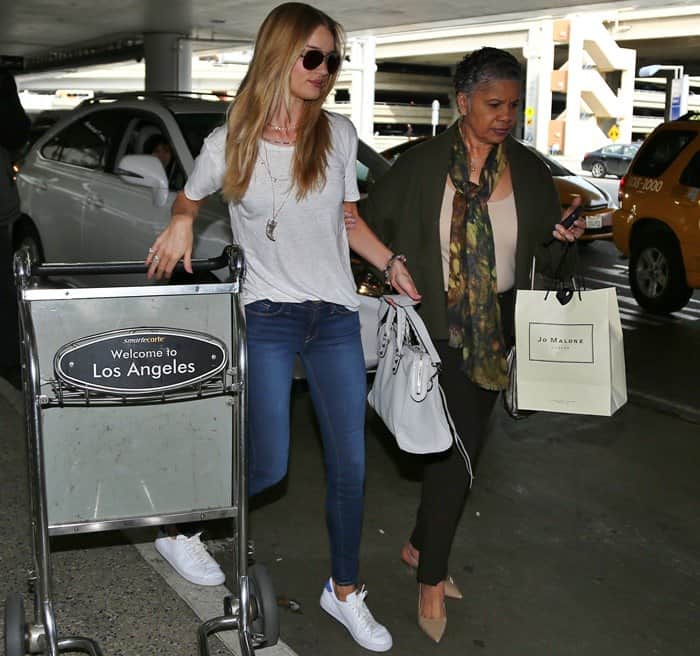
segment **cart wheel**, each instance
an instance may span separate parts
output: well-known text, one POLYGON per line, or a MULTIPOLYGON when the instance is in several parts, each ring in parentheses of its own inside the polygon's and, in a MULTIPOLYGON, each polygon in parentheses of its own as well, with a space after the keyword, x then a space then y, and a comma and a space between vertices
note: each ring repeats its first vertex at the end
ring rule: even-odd
POLYGON ((251 588, 251 595, 255 598, 258 609, 258 616, 252 625, 253 632, 260 635, 264 636, 264 641, 259 646, 269 647, 278 643, 280 631, 278 608, 275 592, 267 569, 264 565, 257 563, 249 569, 251 588))
POLYGON ((4 639, 6 656, 26 656, 25 643, 25 628, 26 630, 23 598, 20 594, 16 593, 6 597, 5 610, 4 639))

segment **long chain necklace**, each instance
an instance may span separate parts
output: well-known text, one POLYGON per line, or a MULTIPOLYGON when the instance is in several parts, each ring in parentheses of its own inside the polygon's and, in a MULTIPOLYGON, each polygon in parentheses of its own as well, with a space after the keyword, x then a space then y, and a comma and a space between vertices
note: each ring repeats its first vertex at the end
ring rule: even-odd
POLYGON ((275 184, 280 179, 273 177, 269 162, 267 149, 264 140, 262 140, 263 154, 261 161, 270 181, 272 193, 272 216, 266 221, 265 232, 266 237, 272 241, 276 241, 275 232, 278 223, 277 219, 291 194, 292 188, 291 183, 278 208, 275 188, 275 184))

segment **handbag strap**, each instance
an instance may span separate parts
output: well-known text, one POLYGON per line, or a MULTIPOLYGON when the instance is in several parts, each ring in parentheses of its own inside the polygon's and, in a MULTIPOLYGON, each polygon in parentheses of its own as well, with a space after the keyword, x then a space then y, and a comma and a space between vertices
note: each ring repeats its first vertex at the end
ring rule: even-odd
POLYGON ((467 472, 469 476, 469 488, 471 489, 473 483, 474 475, 470 458, 467 450, 462 440, 457 431, 448 408, 444 391, 441 385, 438 384, 444 411, 446 417, 453 437, 454 446, 464 461, 467 472))
POLYGON ((436 350, 426 328, 424 323, 413 307, 405 307, 403 309, 408 322, 427 353, 431 361, 435 365, 441 364, 441 359, 436 350))
POLYGON ((435 366, 439 365, 441 360, 434 346, 423 321, 414 309, 418 302, 405 295, 384 295, 381 300, 390 307, 389 311, 386 315, 385 325, 390 326, 395 318, 397 325, 396 329, 398 349, 402 348, 406 333, 406 330, 409 326, 435 366))
POLYGON ((378 342, 377 351, 380 358, 385 356, 389 344, 391 333, 391 327, 394 321, 395 315, 395 307, 385 303, 380 303, 378 310, 378 319, 379 319, 377 332, 378 342))

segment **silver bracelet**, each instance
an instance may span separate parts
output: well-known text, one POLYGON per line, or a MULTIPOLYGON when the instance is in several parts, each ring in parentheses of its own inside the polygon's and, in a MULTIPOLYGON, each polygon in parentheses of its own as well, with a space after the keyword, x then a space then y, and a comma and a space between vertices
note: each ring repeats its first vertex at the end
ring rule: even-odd
POLYGON ((391 270, 395 262, 399 261, 405 264, 408 260, 404 254, 393 254, 388 260, 383 272, 384 274, 385 281, 388 285, 390 282, 390 276, 391 270))

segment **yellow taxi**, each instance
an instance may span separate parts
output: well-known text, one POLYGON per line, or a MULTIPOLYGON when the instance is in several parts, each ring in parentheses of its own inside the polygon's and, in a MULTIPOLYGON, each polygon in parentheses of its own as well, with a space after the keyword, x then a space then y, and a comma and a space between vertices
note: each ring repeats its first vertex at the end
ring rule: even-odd
POLYGON ((676 120, 661 124, 646 139, 620 183, 620 208, 613 214, 613 238, 617 248, 629 257, 629 279, 632 292, 639 305, 651 312, 663 314, 678 310, 686 305, 694 289, 700 287, 700 114, 690 113, 676 120))

